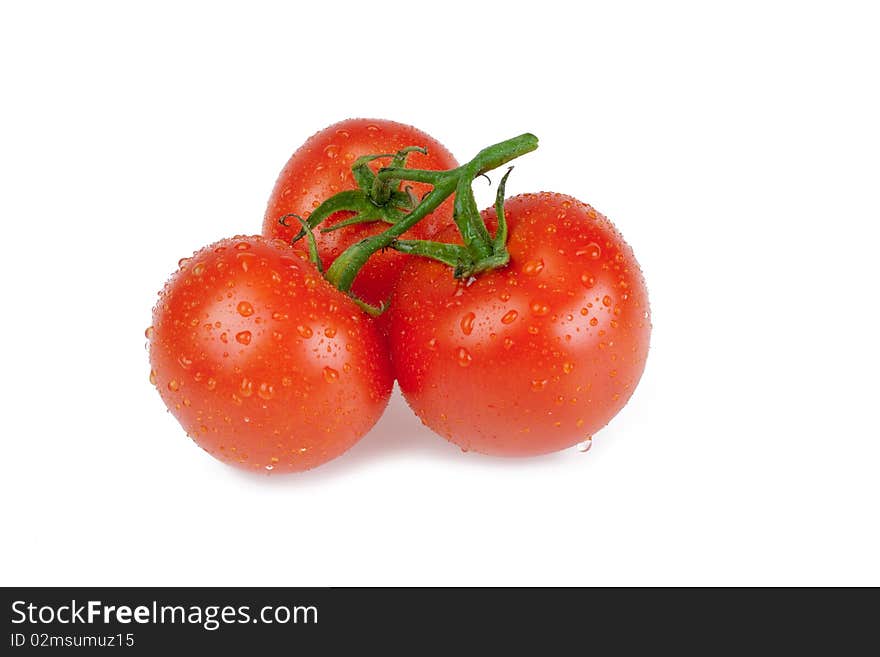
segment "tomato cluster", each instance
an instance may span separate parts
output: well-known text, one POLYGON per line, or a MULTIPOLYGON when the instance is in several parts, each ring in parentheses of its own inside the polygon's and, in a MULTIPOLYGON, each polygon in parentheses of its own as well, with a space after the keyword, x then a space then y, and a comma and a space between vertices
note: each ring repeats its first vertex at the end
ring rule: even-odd
POLYGON ((183 260, 160 294, 149 330, 150 378, 170 411, 198 444, 221 461, 261 472, 304 471, 339 456, 369 431, 387 405, 395 377, 407 402, 428 427, 468 451, 520 457, 559 450, 583 441, 605 425, 630 399, 644 368, 651 330, 647 291, 635 255, 609 220, 570 195, 543 193, 503 199, 503 181, 496 206, 477 215, 469 189, 472 178, 538 145, 531 135, 514 154, 488 149, 462 167, 440 143, 415 128, 388 121, 357 119, 337 123, 311 137, 287 162, 271 194, 261 235, 224 239, 183 260))

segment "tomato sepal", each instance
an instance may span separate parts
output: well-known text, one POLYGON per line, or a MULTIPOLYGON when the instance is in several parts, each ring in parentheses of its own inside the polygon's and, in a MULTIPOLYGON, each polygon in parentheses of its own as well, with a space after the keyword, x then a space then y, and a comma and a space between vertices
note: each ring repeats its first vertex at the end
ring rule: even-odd
POLYGON ((465 247, 459 245, 425 240, 395 240, 389 246, 395 250, 407 254, 434 259, 457 269, 462 266, 470 260, 469 253, 465 247))
MULTIPOLYGON (((490 235, 481 218, 473 195, 472 184, 475 178, 537 148, 538 138, 528 132, 481 150, 470 162, 454 169, 443 171, 389 167, 381 168, 375 175, 378 180, 393 180, 397 184, 403 181, 429 183, 434 187, 412 211, 383 232, 364 239, 352 245, 336 258, 325 274, 326 279, 341 290, 348 293, 357 274, 374 252, 394 247, 396 241, 401 247, 399 237, 434 210, 455 192, 454 219, 463 237, 465 246, 449 250, 448 245, 430 246, 427 241, 405 240, 401 249, 410 249, 411 253, 427 256, 450 264, 459 278, 477 272, 504 266, 509 260, 504 243, 499 247, 490 235)), ((500 233, 506 241, 506 228, 500 233)), ((500 189, 503 196, 503 183, 500 189)))

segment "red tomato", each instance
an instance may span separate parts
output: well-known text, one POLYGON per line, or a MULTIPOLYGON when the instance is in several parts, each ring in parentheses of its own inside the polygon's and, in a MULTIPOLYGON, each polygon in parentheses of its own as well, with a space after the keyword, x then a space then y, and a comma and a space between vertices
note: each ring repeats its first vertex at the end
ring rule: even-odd
MULTIPOLYGON (((461 282, 453 278, 450 267, 428 259, 410 258, 400 278, 390 307, 390 338, 393 364, 403 395, 425 424, 465 450, 508 456, 538 455, 572 446, 602 428, 629 400, 644 369, 651 329, 647 291, 632 250, 605 216, 570 196, 543 193, 516 196, 503 204, 509 227, 510 265, 461 282)), ((437 235, 439 241, 457 242, 455 228, 437 235)), ((494 208, 482 213, 488 224, 495 222, 494 208)))
POLYGON ((393 381, 384 341, 373 321, 349 299, 326 281, 300 251, 258 236, 226 239, 204 248, 183 263, 166 285, 153 311, 153 326, 148 329, 151 369, 150 377, 172 414, 199 445, 222 461, 251 470, 281 472, 300 471, 315 467, 345 452, 374 425, 388 402, 393 381))
MULTIPOLYGON (((427 156, 414 151, 407 159, 407 167, 442 171, 456 167, 458 163, 445 147, 433 138, 413 127, 385 120, 365 119, 350 119, 332 125, 309 138, 292 156, 281 172, 270 197, 263 225, 263 235, 290 241, 300 230, 300 224, 293 219, 288 227, 278 222, 280 218, 292 212, 306 219, 320 203, 340 191, 358 189, 350 168, 357 158, 365 155, 396 152, 410 146, 422 146, 428 150, 427 156)), ((351 289, 360 298, 374 305, 387 302, 406 256, 389 249, 373 256, 358 274, 351 289)), ((328 233, 315 232, 319 253, 325 268, 350 245, 364 238, 384 230, 390 225, 383 222, 350 226, 328 233)), ((452 198, 404 235, 404 239, 427 239, 452 223, 452 198)), ((329 227, 354 215, 349 212, 338 212, 327 219, 321 227, 329 227)), ((431 185, 407 182, 418 197, 431 190, 431 185)), ((380 159, 371 165, 374 170, 390 164, 390 159, 380 159)))

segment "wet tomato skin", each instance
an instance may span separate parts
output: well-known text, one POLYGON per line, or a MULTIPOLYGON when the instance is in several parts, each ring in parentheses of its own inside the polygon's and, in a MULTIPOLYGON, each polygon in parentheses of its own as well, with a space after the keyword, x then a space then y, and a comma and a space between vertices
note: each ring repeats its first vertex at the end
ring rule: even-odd
POLYGON ((342 454, 371 428, 387 405, 393 380, 384 341, 373 321, 348 298, 328 283, 298 249, 257 236, 225 239, 202 249, 185 261, 165 286, 153 311, 153 324, 147 331, 151 370, 150 377, 168 408, 196 443, 218 459, 239 467, 262 472, 290 472, 310 469, 342 454))
MULTIPOLYGON (((278 220, 289 212, 307 218, 320 203, 339 192, 358 188, 350 169, 357 158, 366 155, 396 152, 408 146, 421 146, 427 148, 427 155, 416 152, 410 154, 406 162, 409 168, 444 170, 459 166, 452 154, 437 140, 412 126, 381 119, 348 119, 332 125, 315 134, 296 150, 282 170, 272 191, 264 218, 263 234, 268 237, 289 240, 300 231, 300 226, 295 220, 285 227, 278 220)), ((390 249, 373 255, 356 277, 351 289, 358 297, 374 305, 387 301, 405 259, 404 255, 390 249)), ((351 226, 327 233, 315 232, 320 256, 326 268, 350 245, 389 228, 384 221, 351 226)), ((428 239, 443 228, 452 224, 452 197, 404 235, 408 239, 428 239)), ((351 212, 338 212, 327 219, 321 227, 331 226, 352 216, 351 212)), ((419 198, 430 190, 432 186, 420 183, 408 183, 419 198)), ((388 166, 390 159, 379 159, 371 165, 375 171, 381 166, 388 166)))
MULTIPOLYGON (((501 456, 530 456, 560 450, 581 442, 603 427, 629 400, 644 370, 651 328, 647 290, 635 255, 609 220, 587 205, 566 195, 544 193, 515 196, 504 203, 509 230, 510 264, 463 282, 454 279, 448 266, 425 259, 411 258, 398 281, 390 312, 390 340, 394 369, 402 391, 411 407, 428 427, 466 450, 501 456)), ((437 235, 439 241, 460 242, 453 228, 437 235)), ((488 225, 495 226, 494 208, 482 213, 488 225)))

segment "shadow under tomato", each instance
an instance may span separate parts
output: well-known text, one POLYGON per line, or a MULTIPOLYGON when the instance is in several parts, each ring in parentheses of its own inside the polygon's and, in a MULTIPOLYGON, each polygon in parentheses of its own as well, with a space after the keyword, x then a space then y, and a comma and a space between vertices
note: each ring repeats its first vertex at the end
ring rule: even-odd
POLYGON ((319 469, 329 469, 337 463, 350 462, 357 466, 368 460, 387 458, 394 454, 428 454, 433 458, 457 460, 465 456, 458 447, 450 443, 423 425, 404 399, 396 385, 388 406, 380 419, 369 433, 347 452, 334 461, 319 469))
POLYGON ((410 408, 396 386, 388 406, 380 419, 370 432, 348 451, 336 459, 309 471, 289 474, 264 475, 231 468, 234 475, 249 481, 259 480, 263 484, 292 486, 350 475, 374 463, 429 458, 433 461, 455 462, 457 467, 533 467, 539 463, 546 465, 550 462, 565 460, 567 455, 563 452, 525 459, 496 457, 473 453, 465 453, 457 446, 447 441, 423 425, 410 408))

